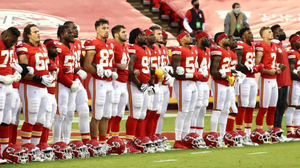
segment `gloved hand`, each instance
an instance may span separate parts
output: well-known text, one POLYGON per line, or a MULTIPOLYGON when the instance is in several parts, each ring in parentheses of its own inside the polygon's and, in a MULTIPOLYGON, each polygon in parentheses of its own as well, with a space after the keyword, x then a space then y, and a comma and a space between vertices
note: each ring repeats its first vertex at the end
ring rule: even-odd
POLYGON ((202 74, 199 72, 197 71, 193 73, 193 79, 198 81, 199 80, 200 80, 204 78, 202 74))
POLYGON ((70 90, 71 88, 71 92, 75 92, 79 90, 80 86, 80 82, 76 80, 72 82, 74 83, 72 84, 70 90))
POLYGON ((80 69, 77 73, 78 76, 83 80, 85 80, 87 76, 87 73, 83 70, 80 69))
POLYGON ((23 69, 19 64, 15 63, 11 64, 11 67, 17 71, 17 72, 21 74, 23 70, 23 69))
POLYGON ((98 64, 96 66, 97 71, 97 75, 102 78, 103 78, 104 74, 104 70, 102 66, 98 64))
POLYGON ((147 90, 148 86, 147 84, 139 83, 137 87, 138 87, 138 88, 141 92, 145 92, 147 90))
POLYGON ((253 72, 256 73, 261 72, 264 68, 264 64, 261 63, 258 65, 253 66, 253 72))
POLYGON ((41 83, 45 85, 46 86, 47 86, 51 85, 54 80, 54 79, 52 75, 43 75, 42 78, 42 82, 41 83))
POLYGON ((183 75, 184 73, 184 68, 180 66, 179 65, 176 69, 176 73, 179 75, 183 75))
POLYGON ((226 76, 226 72, 222 69, 220 69, 219 72, 221 74, 221 78, 225 78, 226 76))
POLYGON ((21 75, 18 71, 15 71, 14 76, 13 74, 13 78, 14 82, 19 82, 20 81, 22 76, 21 75))
POLYGON ((104 70, 104 76, 108 78, 111 77, 112 73, 113 72, 109 69, 105 69, 107 70, 104 70))
POLYGON ((6 85, 9 85, 13 83, 14 81, 14 76, 12 75, 8 75, 4 76, 0 75, 0 82, 2 82, 6 85))
POLYGON ((155 94, 155 87, 153 86, 149 86, 148 89, 149 94, 152 94, 150 95, 155 94))
POLYGON ((253 73, 253 65, 251 63, 250 65, 248 61, 246 61, 245 64, 244 64, 247 69, 252 73, 253 73))
POLYGON ((226 79, 231 87, 232 86, 233 86, 235 79, 235 77, 233 76, 228 76, 226 79))
POLYGON ((118 76, 117 72, 112 72, 112 79, 115 80, 119 77, 118 76))
POLYGON ((171 66, 167 66, 163 67, 163 69, 165 74, 169 74, 169 73, 173 74, 173 67, 171 66))
POLYGON ((33 75, 34 73, 34 68, 29 66, 27 66, 28 74, 33 75))
POLYGON ((159 78, 162 79, 160 78, 164 78, 164 70, 160 69, 156 69, 155 71, 155 75, 159 78))

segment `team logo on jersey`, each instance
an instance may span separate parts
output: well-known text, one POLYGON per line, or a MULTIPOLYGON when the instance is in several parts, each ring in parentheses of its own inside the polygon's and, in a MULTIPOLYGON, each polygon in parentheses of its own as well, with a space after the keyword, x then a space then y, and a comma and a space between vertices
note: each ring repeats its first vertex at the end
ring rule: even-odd
MULTIPOLYGON (((56 36, 57 28, 58 26, 63 24, 63 23, 68 20, 57 16, 56 16, 40 13, 23 10, 21 10, 1 9, 0 12, 0 18, 1 20, 0 31, 2 31, 12 26, 16 26, 19 30, 23 30, 28 24, 33 24, 37 25, 40 30, 40 34, 42 39, 51 38, 55 38, 56 36)), ((79 26, 77 24, 78 28, 79 30, 79 26)))

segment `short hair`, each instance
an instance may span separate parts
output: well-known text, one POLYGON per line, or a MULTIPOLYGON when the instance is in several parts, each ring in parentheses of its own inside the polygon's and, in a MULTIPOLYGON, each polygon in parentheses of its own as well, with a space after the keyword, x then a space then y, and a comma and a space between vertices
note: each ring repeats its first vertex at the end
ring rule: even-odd
POLYGON ((66 21, 63 25, 63 26, 67 26, 69 24, 73 24, 75 22, 71 21, 66 21))
POLYGON ((300 35, 300 31, 298 31, 294 34, 296 34, 300 35))
POLYGON ((216 42, 219 36, 225 32, 219 32, 215 34, 214 39, 215 43, 218 43, 216 42))
POLYGON ((65 31, 65 30, 69 28, 68 26, 60 25, 59 26, 57 32, 57 37, 61 37, 61 36, 65 31))
POLYGON ((290 34, 289 41, 296 35, 298 35, 296 33, 291 35, 290 34))
POLYGON ((243 34, 247 31, 250 31, 250 28, 249 27, 245 27, 241 29, 239 33, 239 37, 242 38, 243 34))
POLYGON ((20 31, 15 27, 10 27, 4 32, 7 32, 16 37, 19 37, 20 35, 20 31))
POLYGON ((271 29, 273 33, 276 29, 282 27, 278 24, 274 25, 271 27, 271 29))
POLYGON ((114 35, 115 33, 119 33, 122 28, 125 29, 126 29, 124 25, 117 25, 113 27, 111 31, 112 33, 113 38, 115 38, 114 35))
POLYGON ((105 19, 101 18, 99 19, 95 22, 95 28, 96 30, 98 26, 106 24, 109 24, 109 21, 105 19))
POLYGON ((45 40, 44 40, 43 44, 45 44, 49 41, 50 41, 54 40, 50 38, 45 40))
POLYGON ((24 28, 23 35, 23 42, 25 43, 29 43, 29 39, 28 35, 31 34, 31 27, 37 27, 37 25, 33 24, 29 24, 24 28))
POLYGON ((233 2, 232 9, 234 9, 236 5, 241 5, 239 3, 235 2, 234 4, 233 2))
POLYGON ((259 32, 261 37, 264 37, 262 36, 264 31, 268 29, 270 29, 270 27, 265 27, 265 26, 261 28, 259 32))
POLYGON ((139 36, 137 35, 140 35, 142 32, 140 28, 136 28, 132 30, 129 35, 129 42, 130 44, 134 44, 135 43, 135 39, 139 36))
POLYGON ((153 31, 154 32, 156 30, 162 30, 162 28, 158 25, 152 25, 149 29, 153 31))

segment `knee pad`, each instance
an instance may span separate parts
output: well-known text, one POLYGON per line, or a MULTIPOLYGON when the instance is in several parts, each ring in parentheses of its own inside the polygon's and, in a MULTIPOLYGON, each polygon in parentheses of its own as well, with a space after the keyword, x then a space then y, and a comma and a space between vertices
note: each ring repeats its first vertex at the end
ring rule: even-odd
POLYGON ((87 104, 83 104, 78 106, 77 105, 76 109, 80 117, 80 115, 85 115, 85 114, 89 115, 89 108, 87 104))
POLYGON ((68 122, 72 122, 72 121, 74 117, 74 111, 69 111, 66 116, 65 120, 68 122))
POLYGON ((142 94, 133 94, 132 98, 133 96, 133 102, 132 102, 134 107, 139 108, 141 108, 143 103, 143 99, 142 94))
POLYGON ((217 122, 220 115, 221 115, 221 111, 213 111, 211 117, 211 122, 217 122))
POLYGON ((100 90, 97 91, 96 101, 97 105, 102 106, 104 106, 106 98, 106 91, 100 90))
POLYGON ((116 91, 114 91, 112 95, 112 103, 114 104, 118 104, 120 101, 120 95, 121 97, 120 93, 119 93, 116 91))
POLYGON ((40 99, 35 98, 31 98, 29 99, 28 100, 28 109, 29 113, 35 114, 38 113, 40 104, 40 99))
POLYGON ((0 94, 0 111, 4 112, 3 111, 5 106, 5 99, 6 95, 4 94, 0 94))
POLYGON ((178 112, 177 117, 178 118, 183 118, 184 119, 187 115, 187 113, 185 112, 178 112))
POLYGON ((65 117, 64 115, 55 115, 55 121, 62 123, 64 121, 65 117))

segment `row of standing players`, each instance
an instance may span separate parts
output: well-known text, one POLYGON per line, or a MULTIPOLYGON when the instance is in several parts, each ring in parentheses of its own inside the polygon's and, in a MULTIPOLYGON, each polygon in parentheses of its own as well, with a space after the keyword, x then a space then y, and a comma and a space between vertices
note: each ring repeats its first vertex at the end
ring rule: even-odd
MULTIPOLYGON (((129 38, 129 45, 123 42, 127 40, 125 27, 120 25, 116 26, 111 30, 115 40, 108 40, 108 20, 100 19, 95 22, 97 37, 86 41, 84 45, 85 57, 81 57, 81 42, 73 39, 79 36, 75 22, 67 22, 58 29, 59 42, 52 40, 47 40, 41 45, 38 27, 31 24, 25 27, 23 34, 23 43, 17 46, 15 51, 13 45, 18 41, 18 31, 13 28, 9 28, 2 34, 3 49, 2 53, 7 52, 4 62, 7 72, 1 76, 5 95, 0 137, 2 152, 9 142, 15 143, 20 104, 16 102, 19 94, 23 105, 25 120, 21 130, 22 144, 31 143, 36 145, 41 142, 47 142, 50 127, 54 116, 53 129, 53 137, 54 143, 62 141, 69 144, 71 133, 71 126, 75 109, 79 115, 79 128, 84 144, 90 139, 97 139, 99 131, 99 142, 104 144, 106 140, 106 134, 111 131, 112 136, 118 136, 119 130, 119 124, 124 114, 125 106, 128 105, 129 115, 126 125, 126 147, 130 153, 139 153, 143 148, 138 148, 138 142, 145 142, 164 138, 161 134, 163 117, 167 108, 169 93, 168 85, 174 85, 174 93, 178 101, 179 110, 175 122, 175 148, 183 149, 188 148, 181 142, 188 133, 197 132, 202 137, 204 122, 204 117, 208 103, 209 89, 207 81, 210 73, 213 79, 211 83, 214 101, 214 106, 211 121, 211 134, 217 132, 218 123, 220 123, 220 137, 224 137, 225 133, 233 130, 234 120, 236 115, 242 114, 242 124, 237 124, 237 128, 242 126, 244 117, 246 136, 250 140, 253 110, 255 106, 257 89, 254 74, 261 71, 261 77, 259 82, 260 90, 260 107, 256 122, 257 128, 262 128, 264 115, 268 110, 267 121, 269 128, 273 127, 277 98, 277 91, 276 74, 285 69, 285 65, 276 65, 276 52, 278 48, 275 43, 271 42, 273 35, 269 27, 263 27, 260 32, 264 41, 253 45, 253 36, 249 28, 244 28, 241 32, 242 41, 238 42, 237 46, 234 38, 229 39, 225 33, 216 33, 214 40, 216 45, 210 48, 208 37, 206 32, 198 32, 196 36, 197 46, 190 46, 191 38, 187 32, 183 32, 176 37, 181 46, 172 49, 172 61, 169 62, 167 49, 163 44, 162 31, 159 26, 153 26, 145 31, 138 28, 131 30, 129 38), (89 85, 92 101, 92 119, 89 126, 89 110, 87 104, 87 93, 80 80, 84 80, 87 76, 86 72, 92 74, 89 85), (239 106, 238 113, 234 100, 234 92, 238 94, 239 106), (20 86, 13 89, 11 83, 20 80, 20 86), (239 67, 240 72, 236 70, 237 63, 239 67), (9 107, 17 107, 16 111, 9 107), (233 112, 229 113, 230 106, 233 112), (241 59, 237 59, 237 53, 241 59)), ((297 49, 299 41, 298 35, 294 35, 290 40, 293 49, 297 49)), ((290 50, 291 59, 297 59, 299 54, 294 50, 290 50)), ((297 65, 292 73, 297 73, 297 65)))

